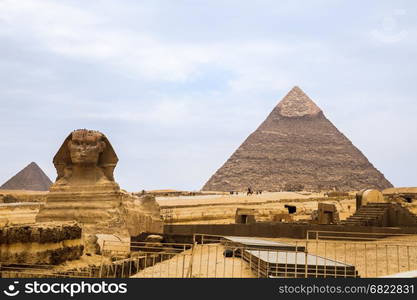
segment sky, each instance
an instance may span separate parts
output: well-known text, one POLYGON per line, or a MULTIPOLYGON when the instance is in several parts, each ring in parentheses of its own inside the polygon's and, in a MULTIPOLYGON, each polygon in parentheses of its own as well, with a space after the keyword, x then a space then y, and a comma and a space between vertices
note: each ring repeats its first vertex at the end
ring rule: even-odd
POLYGON ((0 0, 0 183, 4 182, 32 161, 36 162, 53 181, 57 175, 51 160, 66 137, 73 130, 83 128, 99 130, 108 137, 119 158, 114 177, 123 189, 134 191, 169 188, 191 190, 199 190, 209 178, 259 125, 293 86, 298 85, 306 92, 340 131, 346 135, 395 186, 416 186, 417 154, 417 2, 413 1, 261 0, 256 1, 218 0, 132 1, 100 0, 94 1, 72 0, 0 0))

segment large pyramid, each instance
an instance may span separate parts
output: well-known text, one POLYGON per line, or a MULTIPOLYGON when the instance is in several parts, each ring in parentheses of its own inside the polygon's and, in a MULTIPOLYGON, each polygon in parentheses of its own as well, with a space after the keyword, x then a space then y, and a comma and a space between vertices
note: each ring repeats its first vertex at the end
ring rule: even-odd
POLYGON ((42 170, 35 162, 32 162, 11 178, 0 187, 0 189, 9 190, 26 190, 43 191, 47 191, 52 184, 52 182, 42 170))
POLYGON ((273 110, 262 124, 242 144, 204 186, 202 190, 221 191, 238 191, 246 190, 249 186, 256 190, 263 190, 274 191, 285 190, 289 187, 300 186, 305 190, 329 190, 335 188, 339 190, 359 190, 363 188, 374 188, 383 189, 393 186, 368 160, 324 115, 321 109, 298 87, 294 87, 273 110))

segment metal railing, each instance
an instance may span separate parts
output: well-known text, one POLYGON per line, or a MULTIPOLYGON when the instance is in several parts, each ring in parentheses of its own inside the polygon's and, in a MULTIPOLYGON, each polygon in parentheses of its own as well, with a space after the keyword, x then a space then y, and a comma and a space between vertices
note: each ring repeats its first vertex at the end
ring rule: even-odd
POLYGON ((93 267, 80 270, 64 270, 42 265, 0 265, 0 277, 80 277, 119 278, 133 277, 138 278, 221 278, 292 277, 378 277, 417 269, 417 240, 416 236, 375 233, 375 235, 365 236, 361 233, 350 234, 341 239, 338 232, 316 233, 305 239, 286 239, 282 238, 270 239, 262 238, 261 242, 251 242, 250 238, 240 237, 249 240, 245 242, 235 238, 214 235, 194 234, 192 243, 129 242, 115 241, 104 241, 101 247, 101 263, 93 267))
POLYGON ((275 249, 265 246, 250 246, 237 244, 226 240, 223 236, 196 234, 193 238, 193 244, 162 244, 148 249, 139 243, 131 249, 137 252, 137 258, 130 258, 131 261, 139 260, 140 268, 133 268, 134 272, 125 274, 126 276, 141 277, 208 277, 212 278, 227 277, 235 278, 250 277, 377 277, 417 269, 417 240, 408 240, 404 235, 402 240, 378 239, 376 235, 374 240, 329 240, 327 235, 325 241, 319 238, 302 240, 290 239, 275 239, 276 241, 292 246, 293 250, 275 249), (177 253, 172 253, 172 249, 176 249, 177 253))
POLYGON ((413 237, 416 244, 417 242, 417 235, 413 234, 390 233, 382 232, 350 232, 315 230, 308 230, 306 233, 306 240, 350 240, 357 241, 361 240, 366 241, 386 241, 387 238, 392 238, 398 241, 403 241, 410 242, 410 237, 412 242, 413 237))

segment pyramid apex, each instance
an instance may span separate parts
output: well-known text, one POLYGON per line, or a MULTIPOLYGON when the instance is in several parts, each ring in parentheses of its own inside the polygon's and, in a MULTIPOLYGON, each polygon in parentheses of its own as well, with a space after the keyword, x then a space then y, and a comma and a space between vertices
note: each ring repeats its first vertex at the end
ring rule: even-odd
POLYGON ((294 86, 288 93, 279 103, 277 107, 280 114, 285 117, 301 117, 307 115, 314 116, 318 114, 323 111, 304 93, 304 92, 300 87, 294 86))
POLYGON ((40 167, 35 163, 37 162, 32 162, 34 161, 30 162, 27 166, 22 169, 22 170, 27 169, 40 169, 40 167))

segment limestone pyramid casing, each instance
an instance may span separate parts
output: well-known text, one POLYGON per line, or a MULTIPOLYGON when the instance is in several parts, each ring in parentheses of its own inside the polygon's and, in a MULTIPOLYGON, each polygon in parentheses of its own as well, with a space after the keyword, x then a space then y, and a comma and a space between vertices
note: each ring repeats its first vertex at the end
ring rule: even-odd
POLYGON ((365 188, 385 189, 393 185, 368 160, 325 116, 320 108, 298 87, 294 87, 273 110, 265 120, 243 143, 224 164, 208 181, 201 190, 230 191, 246 190, 249 186, 254 190, 280 191, 291 185, 300 185, 305 190, 327 190, 335 188, 342 190, 359 190, 365 188))

